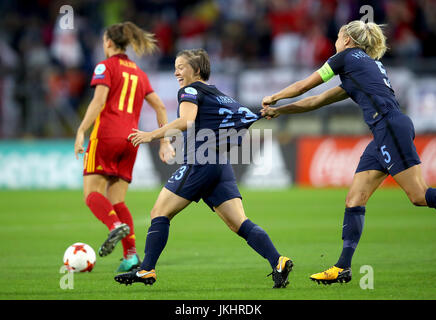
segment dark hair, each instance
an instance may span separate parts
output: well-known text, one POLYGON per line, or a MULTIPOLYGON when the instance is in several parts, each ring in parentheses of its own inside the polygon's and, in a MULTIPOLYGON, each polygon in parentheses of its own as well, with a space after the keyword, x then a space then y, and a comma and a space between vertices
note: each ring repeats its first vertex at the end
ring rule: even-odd
POLYGON ((117 48, 125 51, 127 46, 131 44, 135 52, 138 56, 142 56, 144 53, 149 54, 153 52, 156 48, 156 40, 153 34, 145 31, 140 28, 130 21, 126 22, 115 24, 107 28, 105 32, 107 38, 113 41, 117 48))
POLYGON ((209 80, 211 70, 209 57, 207 53, 204 49, 191 49, 189 50, 182 50, 177 54, 176 58, 182 56, 186 57, 194 72, 199 74, 202 80, 206 81, 209 80))

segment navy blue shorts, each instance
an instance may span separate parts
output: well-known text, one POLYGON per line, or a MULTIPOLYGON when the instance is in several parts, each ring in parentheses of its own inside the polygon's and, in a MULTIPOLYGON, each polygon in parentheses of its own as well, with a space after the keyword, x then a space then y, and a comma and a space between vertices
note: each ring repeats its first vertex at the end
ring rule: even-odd
POLYGON ((384 119, 377 123, 372 129, 374 138, 367 146, 361 157, 357 168, 356 173, 369 170, 377 170, 393 176, 413 166, 421 163, 418 153, 414 144, 415 132, 413 124, 410 118, 402 113, 393 111, 385 115, 384 119))
POLYGON ((205 164, 203 165, 183 165, 176 170, 166 183, 165 188, 182 197, 188 200, 197 202, 201 199, 215 212, 214 208, 226 201, 235 198, 242 198, 238 189, 233 169, 231 164, 205 164))

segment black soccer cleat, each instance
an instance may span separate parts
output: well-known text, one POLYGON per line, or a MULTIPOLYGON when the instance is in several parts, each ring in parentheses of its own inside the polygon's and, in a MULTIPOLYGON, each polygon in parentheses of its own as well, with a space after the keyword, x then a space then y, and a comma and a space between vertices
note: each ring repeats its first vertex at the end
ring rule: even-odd
POLYGON ((293 262, 289 258, 282 256, 279 259, 277 266, 273 270, 273 271, 267 276, 272 275, 273 280, 274 284, 273 288, 286 288, 286 287, 289 283, 288 279, 289 275, 292 270, 293 266, 293 262))
POLYGON ((351 268, 344 268, 344 269, 336 267, 337 266, 332 266, 332 267, 322 272, 314 274, 310 276, 310 279, 318 283, 319 284, 321 283, 325 285, 329 285, 333 283, 347 283, 352 280, 352 275, 351 268))
POLYGON ((130 233, 130 229, 128 225, 123 223, 118 226, 109 233, 107 238, 98 250, 99 256, 103 257, 106 256, 111 253, 114 249, 117 243, 125 237, 130 233))
POLYGON ((146 285, 153 285, 153 284, 156 280, 156 274, 154 268, 150 271, 136 269, 129 272, 117 275, 114 278, 114 280, 121 284, 130 285, 137 282, 143 283, 146 285))

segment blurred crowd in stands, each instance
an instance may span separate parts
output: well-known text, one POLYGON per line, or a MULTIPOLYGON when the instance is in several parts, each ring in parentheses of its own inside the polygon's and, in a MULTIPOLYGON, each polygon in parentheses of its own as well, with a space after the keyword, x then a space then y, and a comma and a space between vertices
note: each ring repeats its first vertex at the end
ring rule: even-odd
POLYGON ((246 68, 281 67, 300 67, 317 68, 335 52, 334 45, 339 27, 349 21, 362 18, 360 7, 370 5, 373 10, 375 23, 387 23, 386 32, 390 49, 385 59, 404 61, 436 57, 436 0, 391 0, 369 1, 347 0, 200 0, 196 1, 178 0, 80 0, 74 1, 26 0, 1 0, 0 5, 0 138, 40 137, 69 137, 73 134, 89 102, 90 96, 89 82, 94 67, 100 60, 104 59, 101 40, 105 27, 118 22, 131 21, 156 35, 160 51, 151 57, 142 58, 140 65, 147 71, 172 70, 175 55, 180 49, 203 47, 209 52, 215 71, 237 73, 246 68), (74 11, 73 29, 60 29, 59 19, 63 16, 59 9, 66 4, 70 4, 74 11))

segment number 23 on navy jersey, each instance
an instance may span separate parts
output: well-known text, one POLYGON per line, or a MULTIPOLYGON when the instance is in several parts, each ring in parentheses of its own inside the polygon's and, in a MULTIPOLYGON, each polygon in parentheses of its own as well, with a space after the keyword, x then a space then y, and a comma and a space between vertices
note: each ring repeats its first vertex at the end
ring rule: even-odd
POLYGON ((179 104, 184 101, 187 101, 196 104, 198 107, 197 117, 195 122, 196 130, 207 128, 215 131, 220 129, 243 128, 248 128, 253 122, 257 121, 260 117, 234 99, 220 92, 215 86, 206 84, 201 82, 196 82, 186 87, 180 89, 178 95, 178 100, 179 104))

